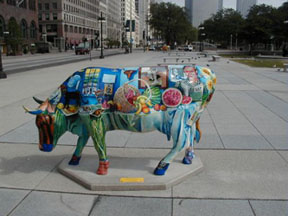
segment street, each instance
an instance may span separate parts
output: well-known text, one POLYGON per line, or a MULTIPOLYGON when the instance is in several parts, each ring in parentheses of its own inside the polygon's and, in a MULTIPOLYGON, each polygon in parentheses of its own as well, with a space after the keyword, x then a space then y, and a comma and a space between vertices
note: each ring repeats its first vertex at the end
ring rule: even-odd
MULTIPOLYGON (((42 54, 37 53, 33 55, 29 54, 22 56, 2 56, 3 60, 3 67, 6 74, 21 72, 29 70, 34 69, 59 65, 86 60, 90 60, 90 54, 82 55, 76 55, 74 50, 69 50, 65 52, 52 51, 52 53, 48 53, 42 54)), ((104 49, 104 56, 109 56, 124 53, 124 49, 104 49)), ((99 58, 100 54, 100 49, 96 50, 92 50, 91 55, 92 60, 99 58)))
MULTIPOLYGON (((50 153, 40 152, 38 148, 38 133, 35 124, 35 117, 24 112, 22 105, 35 109, 38 105, 33 101, 32 96, 44 99, 75 71, 90 66, 118 68, 137 66, 152 66, 163 62, 163 57, 168 57, 168 53, 158 52, 144 52, 139 50, 127 55, 115 55, 103 59, 75 61, 80 58, 89 58, 89 56, 76 56, 72 53, 66 54, 62 53, 49 57, 39 55, 30 60, 24 56, 16 58, 14 67, 12 59, 4 59, 4 68, 9 77, 0 80, 0 215, 19 216, 57 216, 61 215, 78 216, 98 215, 105 216, 164 216, 168 215, 177 216, 263 216, 267 215, 288 216, 288 113, 288 73, 279 72, 274 68, 252 68, 223 58, 212 63, 209 57, 198 58, 195 52, 187 53, 193 58, 192 63, 202 66, 209 66, 217 75, 216 91, 211 102, 201 118, 200 123, 203 134, 201 141, 196 146, 195 153, 201 160, 204 166, 203 171, 166 190, 146 191, 90 191, 58 172, 58 166, 65 158, 70 158, 75 147, 76 137, 67 133, 60 140, 55 150, 50 153), (14 74, 12 69, 20 71, 19 67, 38 66, 38 62, 43 65, 47 63, 51 67, 43 67, 14 74), (61 66, 60 61, 72 61, 61 66)), ((143 134, 124 131, 115 131, 107 133, 108 156, 120 157, 128 153, 140 158, 162 155, 172 146, 172 141, 167 141, 166 136, 155 131, 143 134)), ((90 139, 81 160, 91 157, 97 158, 97 154, 90 139)), ((138 169, 150 169, 146 163, 138 169)), ((119 165, 111 163, 111 167, 119 165)), ((168 63, 174 64, 169 59, 168 63)))

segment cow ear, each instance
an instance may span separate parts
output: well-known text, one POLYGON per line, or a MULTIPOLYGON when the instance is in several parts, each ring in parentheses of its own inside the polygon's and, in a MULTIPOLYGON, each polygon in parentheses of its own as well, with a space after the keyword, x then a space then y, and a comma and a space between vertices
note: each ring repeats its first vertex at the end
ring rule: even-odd
POLYGON ((26 110, 24 111, 33 115, 38 115, 43 113, 43 111, 39 109, 37 110, 32 111, 32 110, 29 109, 24 106, 23 105, 23 109, 26 110))

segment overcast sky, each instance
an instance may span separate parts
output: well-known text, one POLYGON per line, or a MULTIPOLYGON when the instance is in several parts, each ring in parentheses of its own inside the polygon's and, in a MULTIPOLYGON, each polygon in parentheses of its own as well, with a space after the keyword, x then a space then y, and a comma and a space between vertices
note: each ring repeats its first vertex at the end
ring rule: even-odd
MULTIPOLYGON (((260 4, 265 3, 263 4, 271 5, 275 7, 279 7, 280 6, 285 2, 288 0, 258 0, 259 5, 260 4)), ((224 7, 227 8, 232 8, 236 9, 236 0, 224 0, 224 7)), ((166 2, 172 2, 177 4, 181 6, 184 6, 184 1, 186 0, 163 0, 166 2)), ((204 3, 205 0, 202 2, 204 3)))

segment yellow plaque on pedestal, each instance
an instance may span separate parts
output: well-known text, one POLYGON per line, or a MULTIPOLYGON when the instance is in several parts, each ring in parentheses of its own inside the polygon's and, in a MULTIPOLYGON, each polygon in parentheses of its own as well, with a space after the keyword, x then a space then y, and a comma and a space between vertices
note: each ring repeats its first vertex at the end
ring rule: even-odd
POLYGON ((140 177, 124 177, 126 178, 122 177, 124 178, 120 178, 120 182, 125 183, 143 183, 144 182, 144 178, 140 177))

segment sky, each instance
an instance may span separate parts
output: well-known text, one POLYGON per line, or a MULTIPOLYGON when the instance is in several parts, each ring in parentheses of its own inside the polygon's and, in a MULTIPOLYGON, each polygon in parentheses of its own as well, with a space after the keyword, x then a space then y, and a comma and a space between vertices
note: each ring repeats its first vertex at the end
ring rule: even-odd
MULTIPOLYGON (((258 0, 258 4, 264 4, 271 5, 275 7, 279 7, 280 6, 285 2, 288 0, 258 0)), ((223 4, 224 8, 231 8, 236 9, 236 0, 222 0, 224 1, 223 4)), ((181 6, 184 6, 184 1, 186 0, 162 0, 165 2, 170 2, 175 3, 181 6)), ((206 0, 202 0, 204 4, 204 2, 206 0)))

